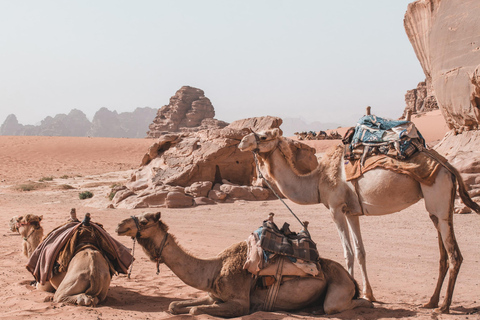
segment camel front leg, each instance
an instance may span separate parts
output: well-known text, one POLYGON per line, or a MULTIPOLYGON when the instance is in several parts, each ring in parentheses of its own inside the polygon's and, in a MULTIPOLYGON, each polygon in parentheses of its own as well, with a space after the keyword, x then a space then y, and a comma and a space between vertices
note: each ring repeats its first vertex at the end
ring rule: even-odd
POLYGON ((250 311, 249 301, 239 299, 235 300, 231 300, 226 302, 216 302, 210 305, 203 305, 195 306, 191 308, 189 314, 193 315, 206 314, 217 317, 222 317, 229 318, 242 316, 247 315, 250 311))
POLYGON ((371 301, 377 301, 374 297, 372 289, 368 278, 366 264, 366 254, 361 233, 359 218, 359 216, 347 216, 347 220, 352 234, 352 238, 355 248, 356 257, 361 269, 362 278, 363 284, 363 297, 371 301))
POLYGON ((344 252, 344 256, 346 263, 347 269, 349 273, 353 278, 354 274, 354 255, 351 244, 350 239, 347 222, 344 214, 342 208, 331 208, 331 212, 332 218, 336 225, 338 233, 340 237, 344 252))
POLYGON ((207 296, 200 298, 181 301, 177 301, 171 302, 169 306, 168 311, 173 314, 185 314, 189 313, 191 308, 195 306, 202 305, 210 305, 216 302, 215 301, 215 300, 208 295, 207 296))

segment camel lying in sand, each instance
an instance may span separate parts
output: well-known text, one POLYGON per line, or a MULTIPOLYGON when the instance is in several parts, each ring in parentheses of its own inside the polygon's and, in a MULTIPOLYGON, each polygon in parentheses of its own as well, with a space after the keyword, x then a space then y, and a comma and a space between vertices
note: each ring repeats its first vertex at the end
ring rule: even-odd
MULTIPOLYGON (((208 292, 207 296, 192 300, 172 302, 169 307, 169 311, 175 314, 208 314, 213 316, 230 317, 236 317, 248 314, 254 306, 262 306, 267 296, 267 289, 251 290, 255 280, 251 273, 243 269, 247 256, 247 245, 245 241, 232 245, 213 258, 205 259, 196 258, 180 247, 174 236, 168 233, 168 227, 160 219, 160 213, 147 213, 128 218, 119 223, 116 232, 121 236, 129 236, 137 240, 151 260, 158 263, 163 262, 185 283, 200 290, 208 292)), ((325 312, 329 314, 336 313, 358 307, 372 307, 372 303, 363 299, 357 299, 358 289, 354 280, 340 264, 327 259, 320 259, 321 268, 324 274, 323 278, 305 277, 297 277, 281 284, 273 310, 297 310, 311 305, 322 306, 325 312)))
MULTIPOLYGON (((89 247, 77 252, 70 261, 65 272, 53 273, 53 276, 48 281, 43 284, 37 281, 37 289, 54 293, 53 297, 48 297, 54 302, 62 302, 86 306, 95 306, 99 303, 105 300, 109 289, 111 278, 110 268, 103 254, 97 248, 89 247)), ((20 224, 20 230, 21 234, 25 233, 31 235, 23 242, 28 244, 28 248, 36 249, 40 242, 32 240, 42 239, 44 229, 38 226, 42 218, 29 213, 22 219, 27 224, 20 224), (32 221, 38 222, 38 224, 33 223, 32 221), (35 229, 36 224, 39 228, 35 229)), ((32 256, 30 250, 28 256, 32 256)))
MULTIPOLYGON (((374 301, 373 293, 367 276, 365 251, 360 230, 359 215, 385 215, 403 210, 424 198, 426 208, 438 233, 440 256, 440 264, 438 280, 433 295, 424 307, 437 309, 443 313, 448 313, 457 276, 463 259, 454 235, 453 220, 454 203, 457 186, 459 195, 464 203, 478 213, 480 213, 480 207, 470 198, 459 172, 447 162, 443 163, 432 185, 423 184, 408 175, 381 168, 372 169, 357 179, 346 182, 343 164, 343 147, 332 149, 325 154, 316 169, 307 174, 299 174, 294 167, 286 138, 282 137, 279 128, 256 133, 252 132, 244 137, 238 147, 242 151, 253 151, 263 167, 262 172, 268 175, 276 184, 285 197, 298 204, 311 204, 322 203, 330 210, 342 242, 346 261, 349 272, 353 276, 354 255, 356 256, 361 269, 364 286, 363 296, 374 301), (439 308, 440 291, 448 271, 449 276, 444 300, 439 308), (353 238, 353 246, 349 236, 353 238)), ((437 158, 432 150, 424 150, 430 157, 437 158)))
MULTIPOLYGON (((32 214, 28 214, 23 217, 21 216, 16 218, 16 224, 15 228, 23 238, 22 245, 22 252, 28 259, 37 247, 42 240, 44 232, 43 227, 41 227, 40 223, 44 216, 39 216, 32 214)), ((15 219, 15 217, 11 219, 15 219)))

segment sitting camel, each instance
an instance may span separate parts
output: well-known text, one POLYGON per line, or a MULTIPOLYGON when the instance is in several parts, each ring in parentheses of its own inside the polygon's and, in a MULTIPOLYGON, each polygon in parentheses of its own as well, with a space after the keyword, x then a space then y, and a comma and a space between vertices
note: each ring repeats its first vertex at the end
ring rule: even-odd
MULTIPOLYGON (((330 210, 342 241, 346 261, 349 272, 353 276, 354 253, 350 239, 351 234, 362 274, 364 286, 363 295, 368 299, 374 301, 374 296, 367 275, 365 259, 365 251, 360 230, 359 215, 382 215, 397 212, 410 206, 424 198, 426 208, 438 232, 440 259, 439 278, 431 300, 423 307, 430 308, 437 308, 444 279, 448 270, 449 276, 445 298, 438 311, 448 313, 458 272, 463 259, 456 240, 453 225, 453 214, 457 180, 460 197, 467 206, 479 213, 480 208, 469 196, 459 172, 447 162, 442 164, 432 185, 428 185, 420 183, 408 175, 380 168, 376 168, 366 172, 357 179, 347 182, 343 165, 343 146, 331 149, 321 159, 317 168, 308 174, 300 174, 296 171, 292 162, 287 139, 282 137, 279 128, 257 133, 253 132, 245 136, 238 146, 240 150, 254 152, 263 168, 263 173, 268 175, 275 183, 284 196, 298 204, 311 204, 322 203, 330 210)), ((426 154, 432 154, 430 150, 426 150, 426 154)))
MULTIPOLYGON (((54 229, 40 244, 37 242, 34 248, 38 247, 40 249, 35 251, 27 265, 27 269, 33 273, 37 281, 37 289, 54 293, 53 297, 48 297, 55 302, 62 302, 86 306, 95 306, 106 299, 111 280, 111 272, 109 264, 101 251, 93 245, 78 244, 77 251, 66 266, 66 270, 59 272, 45 270, 46 278, 37 275, 38 269, 48 269, 48 258, 44 258, 39 254, 41 247, 45 248, 48 239, 51 238, 55 230, 65 229, 72 224, 79 224, 75 217, 76 222, 70 222, 58 228, 54 229)), ((92 223, 88 223, 89 217, 83 223, 79 228, 91 228, 92 223)), ((53 250, 47 248, 46 251, 50 250, 53 254, 53 250)), ((24 221, 27 217, 35 215, 26 215, 24 221)))
POLYGON ((40 223, 44 216, 39 216, 32 214, 28 214, 23 217, 21 216, 16 218, 17 222, 15 228, 23 238, 22 245, 22 250, 24 255, 29 258, 42 240, 44 232, 43 227, 41 227, 40 223))
MULTIPOLYGON (((198 289, 209 292, 207 296, 192 300, 172 302, 169 307, 169 311, 174 314, 208 314, 213 316, 230 317, 236 317, 248 314, 254 307, 262 305, 267 295, 267 289, 260 289, 252 290, 255 279, 244 267, 247 257, 247 245, 246 241, 235 244, 226 249, 214 258, 204 259, 197 258, 191 255, 179 246, 174 236, 168 233, 168 227, 160 219, 160 213, 146 213, 141 215, 129 217, 118 224, 116 231, 120 236, 129 236, 137 240, 151 260, 158 263, 163 262, 186 284, 198 289)), ((341 265, 328 259, 320 259, 321 268, 324 274, 323 278, 307 277, 297 277, 281 284, 273 310, 294 310, 313 305, 323 306, 325 312, 331 314, 358 307, 372 307, 372 302, 362 299, 356 299, 359 291, 355 281, 341 265)))

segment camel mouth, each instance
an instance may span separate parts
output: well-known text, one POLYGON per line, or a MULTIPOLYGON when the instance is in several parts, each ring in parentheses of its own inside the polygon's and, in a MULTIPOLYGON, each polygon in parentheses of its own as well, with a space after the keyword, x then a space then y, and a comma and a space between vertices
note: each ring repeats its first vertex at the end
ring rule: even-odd
POLYGON ((129 228, 125 230, 122 230, 118 228, 116 230, 117 235, 121 236, 126 234, 130 229, 129 228))

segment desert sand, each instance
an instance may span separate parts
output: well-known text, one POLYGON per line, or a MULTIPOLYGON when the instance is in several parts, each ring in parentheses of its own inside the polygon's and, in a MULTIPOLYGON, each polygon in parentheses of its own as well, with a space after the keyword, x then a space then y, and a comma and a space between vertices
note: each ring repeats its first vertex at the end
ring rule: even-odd
MULTIPOLYGON (((194 318, 190 316, 173 316, 166 311, 171 301, 198 297, 205 294, 184 284, 164 264, 160 268, 160 274, 156 275, 155 264, 149 260, 137 245, 131 278, 121 275, 113 277, 107 300, 96 308, 65 305, 60 303, 44 302, 49 293, 37 291, 30 284, 34 277, 24 268, 27 260, 21 253, 21 237, 8 229, 8 221, 12 216, 30 213, 43 215, 43 226, 46 232, 67 220, 71 208, 76 208, 80 219, 87 212, 91 213, 92 220, 103 224, 106 230, 128 247, 132 247, 132 239, 116 236, 114 231, 119 221, 131 215, 140 213, 146 210, 107 209, 109 188, 114 184, 121 184, 139 164, 152 140, 134 139, 39 137, 18 137, 0 136, 0 288, 0 318, 5 319, 184 319, 194 318), (95 193, 92 199, 80 200, 78 194, 87 190, 95 193), (35 190, 24 191, 29 186, 35 190)), ((427 302, 434 288, 437 277, 439 256, 436 232, 424 207, 422 201, 399 213, 380 217, 361 217, 362 229, 367 255, 367 267, 377 302, 374 309, 357 309, 326 317, 332 319, 480 319, 480 216, 475 214, 455 215, 454 222, 457 238, 464 260, 457 282, 450 315, 437 315, 431 310, 421 308, 421 304, 427 302)), ((245 240, 262 222, 270 212, 274 212, 277 224, 290 223, 292 231, 301 229, 298 223, 278 200, 257 202, 239 201, 231 203, 182 209, 159 208, 163 219, 183 247, 198 257, 212 257, 231 244, 245 240)), ((328 210, 322 205, 301 206, 285 201, 302 220, 308 220, 310 233, 316 242, 321 256, 337 261, 344 265, 343 250, 335 227, 328 210)), ((320 317, 304 311, 293 312, 258 312, 241 318, 245 319, 311 319, 320 317)), ((444 133, 438 127, 430 127, 425 115, 422 120, 432 133, 424 134, 429 142, 440 140, 444 133)), ((324 148, 321 141, 315 141, 320 153, 324 148)), ((202 314, 195 319, 215 319, 202 314)), ((357 265, 355 275, 358 282, 360 273, 357 265)))

